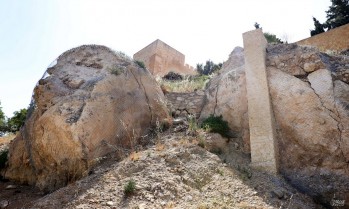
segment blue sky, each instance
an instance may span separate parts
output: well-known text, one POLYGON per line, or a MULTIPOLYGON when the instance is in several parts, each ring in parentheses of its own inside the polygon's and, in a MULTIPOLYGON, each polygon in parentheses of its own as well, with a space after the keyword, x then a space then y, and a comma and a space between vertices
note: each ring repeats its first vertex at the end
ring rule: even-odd
POLYGON ((245 0, 241 1, 227 0, 0 0, 0 96, 1 106, 6 115, 10 118, 14 111, 27 107, 30 101, 33 88, 51 62, 62 53, 70 48, 85 44, 101 44, 126 53, 130 56, 156 39, 160 39, 185 54, 187 63, 193 65, 204 62, 208 59, 218 62, 225 61, 235 46, 242 46, 241 33, 254 29, 254 21, 260 23, 264 31, 273 33, 282 39, 287 39, 292 42, 309 37, 309 30, 313 28, 312 16, 317 17, 321 22, 325 20, 325 12, 330 4, 330 0, 245 0))

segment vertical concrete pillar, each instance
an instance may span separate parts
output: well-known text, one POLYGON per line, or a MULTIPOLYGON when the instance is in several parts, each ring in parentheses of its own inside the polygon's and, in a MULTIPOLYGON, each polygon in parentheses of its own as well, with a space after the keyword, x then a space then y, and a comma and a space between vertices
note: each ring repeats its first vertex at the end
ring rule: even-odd
POLYGON ((267 42, 261 29, 250 31, 243 34, 243 38, 246 70, 246 79, 248 106, 249 123, 250 133, 251 158, 252 166, 269 172, 276 173, 278 172, 278 153, 277 148, 276 133, 274 125, 274 119, 271 105, 266 70, 266 52, 267 42))

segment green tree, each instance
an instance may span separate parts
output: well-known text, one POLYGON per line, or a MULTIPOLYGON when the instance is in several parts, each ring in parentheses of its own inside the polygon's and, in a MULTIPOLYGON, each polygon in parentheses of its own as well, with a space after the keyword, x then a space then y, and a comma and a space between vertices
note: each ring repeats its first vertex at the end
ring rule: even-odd
MULTIPOLYGON (((7 131, 7 127, 6 118, 4 112, 3 113, 2 108, 0 105, 0 136, 1 136, 7 131)), ((0 104, 1 106, 1 101, 0 104)))
POLYGON ((197 64, 197 70, 200 75, 209 75, 220 70, 222 67, 222 63, 216 64, 212 61, 211 60, 207 60, 205 65, 203 67, 203 64, 197 64))
POLYGON ((313 18, 315 29, 313 30, 311 30, 311 36, 312 36, 325 32, 325 25, 320 23, 314 16, 313 18))
POLYGON ((16 111, 14 112, 14 116, 9 119, 7 123, 8 129, 11 132, 15 132, 19 131, 22 126, 24 125, 26 118, 27 113, 27 109, 21 109, 20 111, 16 111))
MULTIPOLYGON (((282 39, 277 38, 276 35, 273 34, 268 32, 264 32, 266 33, 263 33, 268 43, 284 43, 280 40, 282 39)), ((254 27, 257 29, 261 28, 262 30, 262 28, 259 23, 255 22, 254 27)))
POLYGON ((311 36, 324 32, 325 32, 325 29, 330 30, 335 28, 349 23, 349 0, 331 0, 332 4, 326 12, 327 16, 326 14, 327 19, 325 23, 321 24, 317 19, 313 17, 314 24, 315 28, 314 30, 311 30, 311 36))
POLYGON ((199 62, 196 66, 196 69, 199 74, 202 75, 204 71, 203 66, 203 64, 199 64, 199 62))
POLYGON ((326 12, 327 16, 326 27, 327 25, 328 30, 344 25, 348 23, 349 23, 349 0, 331 0, 332 4, 326 12))
POLYGON ((280 40, 282 39, 277 38, 276 35, 266 32, 265 31, 264 35, 268 43, 284 43, 280 40))

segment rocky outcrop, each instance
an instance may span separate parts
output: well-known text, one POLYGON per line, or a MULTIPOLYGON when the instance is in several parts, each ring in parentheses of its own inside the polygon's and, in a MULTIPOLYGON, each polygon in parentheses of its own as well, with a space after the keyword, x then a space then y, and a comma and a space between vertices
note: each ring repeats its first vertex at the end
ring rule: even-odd
MULTIPOLYGON (((295 186, 316 198, 328 206, 334 194, 340 198, 349 200, 349 160, 348 156, 349 128, 349 110, 346 104, 348 105, 349 85, 342 81, 343 75, 349 72, 349 68, 346 68, 349 57, 333 57, 320 53, 314 48, 300 47, 296 45, 277 45, 268 47, 269 55, 268 77, 275 119, 278 127, 278 138, 280 151, 281 171, 295 186), (283 59, 282 54, 300 60, 293 60, 294 65, 288 65, 278 66, 273 64, 283 59), (303 75, 293 73, 295 68, 304 69, 303 75), (333 59, 341 60, 335 65, 329 61, 333 59), (281 55, 275 56, 275 51, 283 51, 281 55), (294 50, 289 50, 290 46, 294 50)), ((291 61, 286 59, 286 63, 291 61)))
POLYGON ((247 106, 246 88, 246 84, 244 62, 244 57, 243 48, 237 46, 230 55, 228 60, 224 64, 219 74, 211 79, 207 86, 206 93, 206 101, 200 116, 200 121, 208 117, 212 114, 217 116, 222 115, 224 120, 228 122, 231 129, 234 133, 238 133, 237 135, 243 139, 244 149, 248 153, 250 149, 249 144, 249 130, 247 106))
MULTIPOLYGON (((321 53, 315 48, 298 46, 294 44, 288 45, 270 45, 267 49, 267 69, 271 100, 275 118, 278 138, 280 157, 280 171, 293 185, 316 198, 324 204, 329 206, 333 194, 349 203, 349 149, 348 145, 349 141, 349 88, 347 76, 349 72, 349 58, 345 56, 331 56, 321 53)), ((207 90, 207 102, 204 107, 201 117, 211 114, 222 114, 224 119, 228 121, 230 126, 240 133, 246 148, 249 146, 248 139, 247 102, 246 98, 244 65, 234 65, 240 52, 235 50, 227 62, 229 67, 211 81, 207 90)))
POLYGON ((145 135, 151 127, 156 125, 157 121, 166 123, 169 117, 167 109, 162 102, 165 98, 159 86, 148 71, 139 67, 123 55, 113 52, 108 47, 91 45, 75 48, 64 53, 59 57, 56 64, 47 70, 48 75, 39 81, 34 90, 35 105, 24 127, 10 146, 8 167, 4 173, 5 177, 14 180, 35 185, 44 190, 52 191, 87 174, 91 166, 102 157, 109 153, 121 154, 137 144, 141 136, 145 135))

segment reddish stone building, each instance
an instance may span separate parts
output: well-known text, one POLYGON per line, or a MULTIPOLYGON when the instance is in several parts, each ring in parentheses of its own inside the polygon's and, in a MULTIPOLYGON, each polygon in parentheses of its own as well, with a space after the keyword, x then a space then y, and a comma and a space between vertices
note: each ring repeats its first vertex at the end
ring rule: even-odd
POLYGON ((144 62, 145 65, 153 75, 163 76, 167 74, 172 71, 173 72, 178 73, 182 75, 192 75, 197 73, 194 68, 185 63, 185 55, 170 46, 158 39, 153 42, 138 52, 133 55, 133 59, 144 62))

